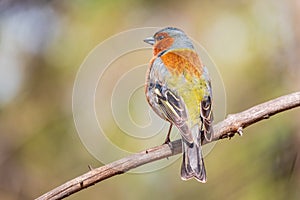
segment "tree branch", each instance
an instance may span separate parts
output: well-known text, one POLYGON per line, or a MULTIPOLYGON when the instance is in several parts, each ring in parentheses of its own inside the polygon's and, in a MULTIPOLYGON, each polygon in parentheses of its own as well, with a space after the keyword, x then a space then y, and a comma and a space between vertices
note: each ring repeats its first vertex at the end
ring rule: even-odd
MULTIPOLYGON (((92 170, 52 190, 37 198, 39 200, 50 199, 52 200, 57 199, 61 199, 108 178, 118 175, 145 164, 181 153, 182 152, 181 145, 181 140, 177 140, 172 142, 170 146, 166 144, 151 148, 142 152, 134 154, 98 168, 92 170)), ((300 106, 300 92, 289 94, 258 105, 236 114, 228 115, 228 117, 214 126, 214 134, 213 141, 225 138, 232 137, 237 133, 241 135, 244 128, 264 119, 267 119, 271 116, 284 111, 300 106)), ((209 142, 203 141, 204 145, 209 142)))

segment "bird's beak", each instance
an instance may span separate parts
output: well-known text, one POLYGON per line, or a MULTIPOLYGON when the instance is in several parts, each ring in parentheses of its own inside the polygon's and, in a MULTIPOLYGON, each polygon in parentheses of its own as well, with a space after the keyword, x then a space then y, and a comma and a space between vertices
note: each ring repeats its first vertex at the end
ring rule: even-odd
POLYGON ((155 41, 153 37, 149 37, 143 40, 143 41, 151 45, 154 45, 155 43, 155 41))

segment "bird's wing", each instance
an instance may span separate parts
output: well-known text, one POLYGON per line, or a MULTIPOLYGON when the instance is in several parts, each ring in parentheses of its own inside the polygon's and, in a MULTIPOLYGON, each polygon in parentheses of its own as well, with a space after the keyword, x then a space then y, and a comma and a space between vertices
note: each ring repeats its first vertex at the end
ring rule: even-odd
POLYGON ((201 129, 202 132, 204 136, 207 141, 211 141, 213 136, 213 129, 212 124, 213 120, 212 101, 212 90, 211 83, 206 65, 201 68, 203 69, 202 78, 206 80, 206 84, 207 92, 200 103, 200 115, 202 124, 201 129))
POLYGON ((212 124, 213 118, 212 107, 211 96, 207 96, 201 101, 200 106, 201 110, 200 108, 201 113, 200 115, 202 122, 202 127, 201 131, 202 131, 204 136, 207 141, 211 141, 212 140, 213 132, 212 124))
POLYGON ((187 142, 192 144, 194 142, 193 139, 188 123, 187 110, 185 104, 183 100, 180 96, 176 95, 172 90, 161 84, 157 82, 154 87, 153 93, 155 97, 155 102, 166 118, 172 123, 179 129, 182 136, 186 141, 187 142))

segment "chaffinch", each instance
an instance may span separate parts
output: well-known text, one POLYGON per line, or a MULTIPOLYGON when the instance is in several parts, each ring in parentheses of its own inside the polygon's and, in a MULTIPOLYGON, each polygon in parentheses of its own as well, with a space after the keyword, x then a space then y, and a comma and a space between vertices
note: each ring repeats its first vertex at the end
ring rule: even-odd
POLYGON ((153 46, 153 57, 151 60, 146 77, 145 92, 147 100, 153 110, 163 119, 171 123, 165 143, 170 142, 170 134, 173 124, 178 128, 182 138, 183 150, 183 160, 181 168, 181 177, 184 181, 193 177, 199 181, 205 183, 207 179, 201 148, 201 142, 205 139, 210 142, 213 134, 212 123, 213 119, 212 110, 212 93, 210 80, 207 69, 203 64, 197 54, 191 41, 183 31, 177 28, 167 27, 155 33, 153 37, 146 38, 144 41, 153 46))

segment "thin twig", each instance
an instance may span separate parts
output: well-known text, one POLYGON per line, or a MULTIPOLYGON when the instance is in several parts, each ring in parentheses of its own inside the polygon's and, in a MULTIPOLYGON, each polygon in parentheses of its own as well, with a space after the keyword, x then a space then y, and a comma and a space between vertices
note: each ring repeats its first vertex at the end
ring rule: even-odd
MULTIPOLYGON (((171 145, 165 144, 145 150, 139 153, 134 154, 98 168, 94 169, 74 179, 69 181, 37 198, 39 200, 48 200, 61 199, 108 178, 118 175, 145 164, 181 153, 182 152, 181 145, 181 140, 176 140, 171 143, 171 145)), ((214 126, 214 134, 213 141, 234 136, 235 133, 242 135, 244 128, 264 119, 267 119, 271 116, 284 111, 300 106, 300 92, 289 94, 258 105, 239 113, 230 115, 224 120, 214 126)), ((203 141, 204 145, 209 142, 203 141)))

